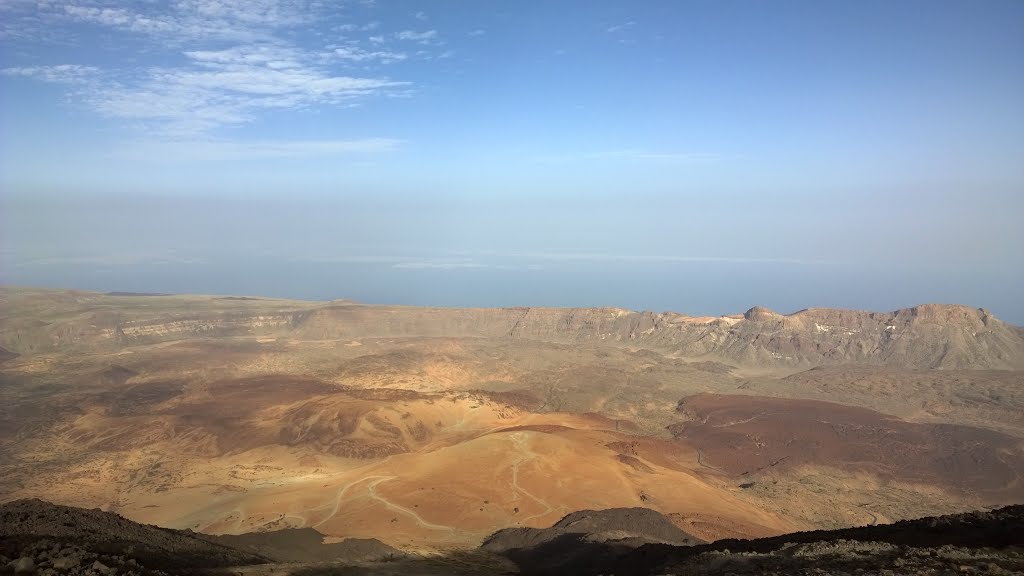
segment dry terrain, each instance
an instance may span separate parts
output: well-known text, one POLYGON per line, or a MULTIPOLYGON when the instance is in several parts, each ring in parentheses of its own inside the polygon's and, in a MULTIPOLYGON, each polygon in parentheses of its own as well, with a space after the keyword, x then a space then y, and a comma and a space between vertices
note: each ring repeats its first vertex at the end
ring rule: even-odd
POLYGON ((2 287, 0 294, 0 501, 31 498, 115 512, 131 520, 216 535, 313 528, 333 541, 374 538, 406 551, 470 549, 501 528, 549 527, 573 511, 639 507, 656 510, 695 539, 752 538, 803 530, 866 525, 1024 502, 1024 339, 1020 330, 975 307, 930 305, 884 313, 815 309, 784 315, 756 307, 744 314, 714 318, 608 309, 439 309, 225 297, 113 294, 2 287))

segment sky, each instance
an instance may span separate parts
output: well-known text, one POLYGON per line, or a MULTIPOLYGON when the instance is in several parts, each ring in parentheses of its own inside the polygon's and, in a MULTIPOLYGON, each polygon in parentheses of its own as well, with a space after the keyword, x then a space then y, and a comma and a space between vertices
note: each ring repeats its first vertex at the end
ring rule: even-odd
POLYGON ((237 294, 449 306, 611 306, 701 314, 735 313, 760 304, 787 313, 812 305, 887 310, 928 302, 962 303, 989 309, 1006 321, 1024 323, 1024 1, 586 1, 512 2, 453 0, 445 2, 276 0, 0 1, 0 282, 97 290, 237 294))

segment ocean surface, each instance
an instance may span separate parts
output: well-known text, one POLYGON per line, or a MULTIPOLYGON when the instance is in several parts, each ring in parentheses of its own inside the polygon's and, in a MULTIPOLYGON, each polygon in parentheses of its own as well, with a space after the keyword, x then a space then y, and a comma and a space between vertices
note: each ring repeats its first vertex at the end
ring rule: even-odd
POLYGON ((694 315, 736 314, 760 304, 785 314, 809 307, 834 307, 884 311, 926 303, 957 303, 986 308, 1005 321, 1024 325, 1024 302, 1017 296, 1024 292, 1024 284, 1001 278, 964 280, 955 273, 881 267, 769 262, 612 262, 508 260, 484 263, 462 259, 353 262, 314 262, 276 258, 242 257, 210 258, 192 260, 118 263, 62 261, 5 262, 0 271, 2 283, 87 290, 264 296, 310 300, 350 299, 366 303, 456 307, 556 306, 573 307, 609 306, 636 310, 673 311, 694 315))

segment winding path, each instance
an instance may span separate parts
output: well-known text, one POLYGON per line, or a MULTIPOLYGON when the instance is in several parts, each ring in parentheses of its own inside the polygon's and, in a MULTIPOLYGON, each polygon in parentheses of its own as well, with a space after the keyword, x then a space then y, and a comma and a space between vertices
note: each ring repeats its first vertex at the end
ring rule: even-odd
POLYGON ((340 510, 342 501, 347 491, 355 485, 368 481, 373 480, 367 487, 367 493, 369 497, 379 502, 387 508, 407 515, 413 518, 421 527, 433 530, 454 531, 453 527, 431 523, 425 520, 414 511, 401 505, 396 504, 377 494, 376 487, 380 484, 397 478, 397 476, 371 475, 355 480, 345 485, 338 491, 333 508, 327 516, 311 527, 316 528, 335 517, 340 510))
POLYGON ((523 494, 545 508, 542 512, 523 518, 519 522, 524 523, 530 520, 548 515, 553 511, 553 507, 545 501, 539 498, 520 486, 518 480, 518 472, 520 466, 536 456, 526 445, 524 436, 522 432, 512 432, 512 438, 515 445, 519 450, 522 456, 512 465, 512 486, 516 492, 523 494))
POLYGON ((428 529, 437 530, 453 531, 454 527, 430 523, 418 515, 415 511, 389 501, 376 493, 376 487, 380 484, 396 478, 394 475, 389 477, 383 477, 368 485, 368 492, 370 497, 380 502, 386 507, 392 510, 403 513, 412 517, 421 526, 428 529))
POLYGON ((878 519, 876 515, 868 509, 864 507, 866 505, 859 505, 858 507, 866 513, 871 516, 871 522, 867 526, 876 526, 878 523, 878 519))
POLYGON ((353 486, 367 480, 379 478, 392 478, 390 477, 376 475, 378 476, 368 476, 352 481, 344 486, 338 491, 333 508, 329 514, 317 523, 312 525, 313 528, 318 527, 336 516, 340 509, 342 500, 346 492, 353 486))

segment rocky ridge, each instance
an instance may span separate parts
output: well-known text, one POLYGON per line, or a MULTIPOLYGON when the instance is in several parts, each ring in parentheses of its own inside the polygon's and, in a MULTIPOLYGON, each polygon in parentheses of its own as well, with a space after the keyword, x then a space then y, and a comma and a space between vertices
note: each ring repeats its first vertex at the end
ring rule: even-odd
POLYGON ((1024 369, 1024 330, 1002 322, 984 309, 955 305, 928 304, 889 312, 869 312, 835 309, 808 309, 785 315, 757 306, 738 316, 694 317, 672 312, 637 312, 613 308, 530 308, 462 309, 280 301, 207 299, 202 307, 195 306, 190 297, 150 296, 144 300, 161 304, 144 308, 127 304, 131 297, 91 295, 60 301, 63 308, 48 321, 12 313, 0 318, 0 346, 13 353, 28 354, 57 350, 112 349, 180 340, 241 336, 298 338, 308 340, 340 340, 358 338, 418 338, 427 337, 515 339, 574 344, 627 346, 748 367, 800 369, 819 365, 858 364, 931 369, 1024 369))

